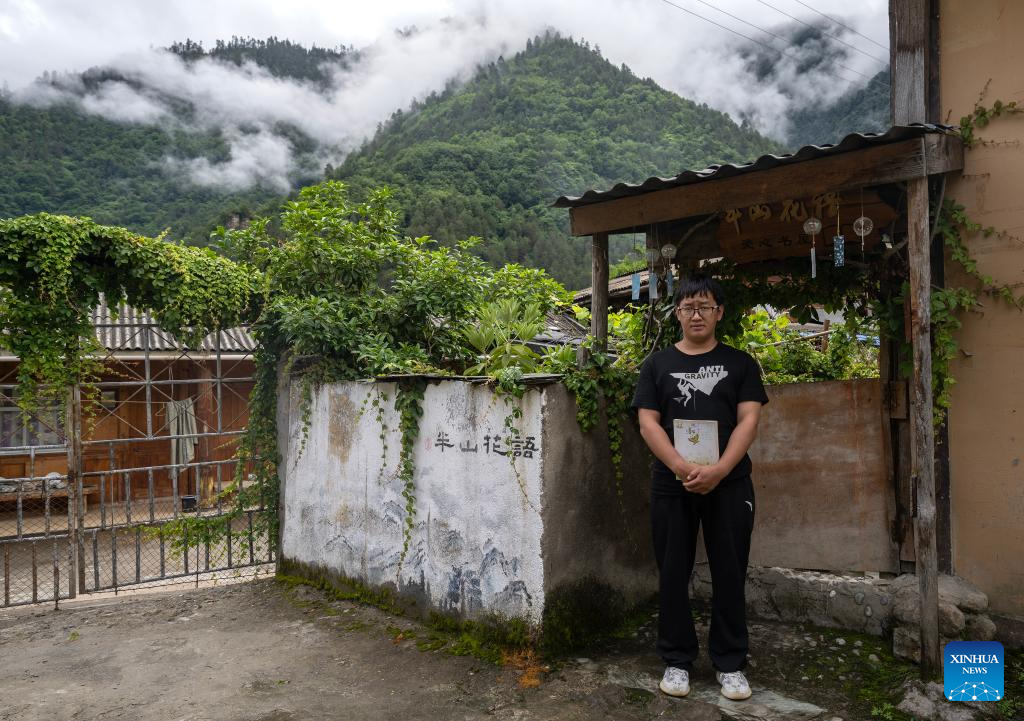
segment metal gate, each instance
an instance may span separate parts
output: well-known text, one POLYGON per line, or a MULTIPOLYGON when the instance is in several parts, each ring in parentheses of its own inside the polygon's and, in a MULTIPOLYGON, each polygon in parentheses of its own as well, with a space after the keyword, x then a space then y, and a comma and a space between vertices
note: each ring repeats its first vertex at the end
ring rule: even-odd
MULTIPOLYGON (((253 384, 253 341, 245 328, 212 333, 196 348, 185 348, 147 315, 123 306, 115 317, 103 304, 94 312, 93 323, 104 351, 103 372, 90 395, 73 387, 63 423, 49 422, 54 437, 22 432, 27 444, 1 447, 9 468, 19 452, 25 454, 27 473, 1 480, 7 505, 0 507, 0 554, 3 558, 4 606, 59 600, 86 593, 250 575, 274 558, 273 540, 255 532, 263 507, 247 508, 230 524, 226 538, 183 548, 160 532, 170 523, 187 517, 224 517, 235 501, 223 493, 237 477, 245 485, 248 469, 237 469, 236 450, 248 420, 248 396, 253 384), (64 466, 54 471, 56 458, 61 458, 64 466)), ((14 384, 0 385, 10 402, 14 384)), ((29 423, 46 425, 43 412, 29 423)))

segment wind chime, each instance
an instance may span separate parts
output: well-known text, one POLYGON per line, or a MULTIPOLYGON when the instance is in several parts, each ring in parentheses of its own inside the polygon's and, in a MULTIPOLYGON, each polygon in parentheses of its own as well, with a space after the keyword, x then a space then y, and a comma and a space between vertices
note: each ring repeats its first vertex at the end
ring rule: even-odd
POLYGON ((873 231, 873 221, 864 214, 863 193, 863 189, 860 190, 860 216, 854 221, 853 228, 854 232, 860 239, 861 262, 865 262, 865 239, 873 231))
POLYGON ((842 226, 840 223, 839 200, 839 196, 836 196, 836 234, 833 238, 833 265, 840 268, 846 265, 846 236, 844 236, 842 226))
MULTIPOLYGON (((841 230, 841 222, 839 201, 837 196, 835 209, 836 221, 836 231, 833 237, 833 251, 832 258, 834 267, 845 267, 845 246, 846 240, 841 230)), ((865 261, 866 238, 873 230, 873 221, 864 214, 863 193, 861 189, 860 202, 860 215, 853 223, 853 231, 860 239, 861 263, 865 261)), ((816 236, 823 228, 822 221, 816 217, 810 217, 803 223, 803 232, 811 237, 810 262, 812 279, 817 277, 816 236)))
POLYGON ((677 253, 677 249, 674 244, 668 243, 661 247, 661 255, 666 261, 666 297, 671 298, 674 292, 674 284, 673 261, 677 253))
POLYGON ((817 274, 816 251, 816 235, 822 230, 822 223, 820 219, 812 216, 805 221, 803 225, 803 229, 804 233, 811 236, 812 244, 810 252, 811 278, 816 278, 817 274))
POLYGON ((649 301, 653 302, 659 298, 658 289, 658 283, 659 279, 656 270, 656 265, 660 255, 658 248, 648 248, 646 252, 648 264, 648 291, 649 301))

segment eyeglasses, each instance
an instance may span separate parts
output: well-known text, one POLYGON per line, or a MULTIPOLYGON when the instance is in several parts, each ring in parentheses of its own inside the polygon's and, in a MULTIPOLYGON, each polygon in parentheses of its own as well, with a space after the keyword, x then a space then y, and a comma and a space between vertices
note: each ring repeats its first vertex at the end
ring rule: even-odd
POLYGON ((682 314, 684 318, 691 318, 695 312, 702 318, 707 318, 717 310, 720 306, 716 305, 688 306, 684 305, 678 307, 677 310, 682 314))

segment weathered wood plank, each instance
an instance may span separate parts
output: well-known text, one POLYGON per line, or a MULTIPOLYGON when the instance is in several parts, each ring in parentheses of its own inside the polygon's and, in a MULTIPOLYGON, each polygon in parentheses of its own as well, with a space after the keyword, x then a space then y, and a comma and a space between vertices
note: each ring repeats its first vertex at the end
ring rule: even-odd
POLYGON ((916 567, 921 593, 921 628, 922 674, 926 677, 934 676, 942 668, 938 629, 938 588, 936 534, 936 508, 934 462, 934 430, 932 412, 932 365, 930 335, 930 305, 931 283, 928 181, 924 178, 908 182, 908 219, 911 308, 911 334, 913 354, 912 399, 910 412, 912 478, 916 479, 917 514, 915 528, 916 567))
POLYGON ((592 286, 591 319, 591 333, 595 339, 595 349, 605 350, 607 346, 609 290, 608 284, 609 276, 609 242, 607 233, 597 233, 593 237, 592 286))
POLYGON ((572 235, 579 236, 608 232, 626 232, 635 227, 704 215, 735 207, 781 202, 794 196, 811 196, 829 192, 839 192, 902 181, 962 168, 962 145, 958 137, 935 135, 887 144, 717 180, 713 180, 572 208, 570 212, 572 235))
POLYGON ((929 28, 929 0, 890 0, 891 117, 893 125, 906 125, 910 123, 927 121, 926 89, 928 81, 927 72, 927 60, 929 28))

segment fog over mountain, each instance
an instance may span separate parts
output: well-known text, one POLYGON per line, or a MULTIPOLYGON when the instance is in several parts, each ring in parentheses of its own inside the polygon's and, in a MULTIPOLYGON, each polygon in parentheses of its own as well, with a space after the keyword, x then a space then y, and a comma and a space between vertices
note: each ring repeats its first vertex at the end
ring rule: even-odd
POLYGON ((174 8, 117 0, 91 12, 70 0, 25 0, 0 11, 0 78, 9 82, 9 99, 41 108, 70 103, 84 112, 120 122, 199 132, 220 131, 230 150, 223 158, 167 156, 153 161, 164 171, 200 185, 241 189, 255 184, 285 190, 360 146, 393 112, 470 77, 478 66, 523 50, 528 39, 551 29, 596 44, 605 56, 687 98, 710 105, 780 141, 788 139, 791 110, 828 107, 848 91, 862 86, 885 66, 886 52, 857 32, 883 45, 887 36, 886 7, 880 0, 856 4, 820 0, 812 4, 838 23, 791 0, 730 2, 623 0, 485 2, 466 0, 424 4, 368 19, 353 15, 352 25, 366 25, 360 33, 345 23, 347 8, 328 16, 320 4, 298 3, 287 17, 266 3, 173 3, 174 8), (251 62, 238 63, 205 55, 188 58, 161 48, 189 36, 213 47, 215 37, 249 34, 284 38, 337 49, 315 77, 281 77, 251 62), (208 15, 204 33, 232 27, 219 35, 196 37, 196 18, 208 15), (82 75, 83 66, 64 72, 66 62, 85 62, 102 69, 82 75), (30 82, 26 73, 50 67, 43 79, 30 82), (160 42, 147 27, 178 34, 160 42), (690 13, 698 13, 747 37, 728 32, 690 13), (373 39, 366 38, 366 28, 381 28, 373 39), (150 38, 151 47, 138 47, 141 38, 150 38))

